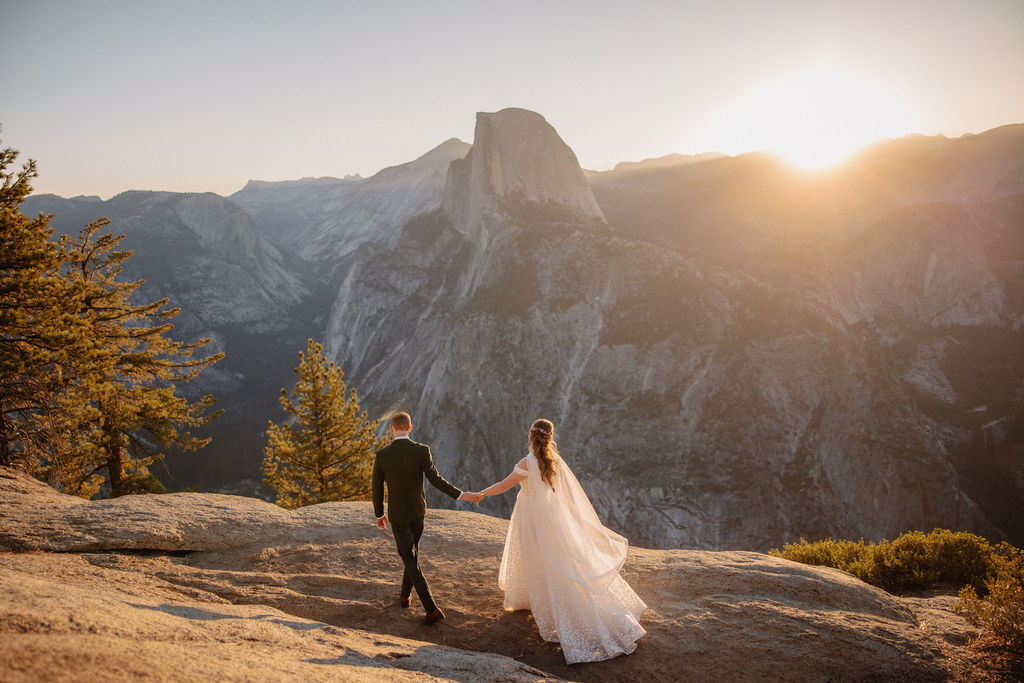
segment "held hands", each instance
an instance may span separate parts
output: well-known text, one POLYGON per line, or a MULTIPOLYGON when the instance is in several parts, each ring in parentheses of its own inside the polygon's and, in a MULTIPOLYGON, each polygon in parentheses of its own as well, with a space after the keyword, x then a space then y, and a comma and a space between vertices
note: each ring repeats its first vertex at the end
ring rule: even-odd
MULTIPOLYGON (((459 500, 464 500, 476 504, 485 497, 478 493, 464 491, 459 495, 459 500)), ((385 514, 376 519, 376 525, 379 529, 386 530, 389 523, 388 516, 385 514)))

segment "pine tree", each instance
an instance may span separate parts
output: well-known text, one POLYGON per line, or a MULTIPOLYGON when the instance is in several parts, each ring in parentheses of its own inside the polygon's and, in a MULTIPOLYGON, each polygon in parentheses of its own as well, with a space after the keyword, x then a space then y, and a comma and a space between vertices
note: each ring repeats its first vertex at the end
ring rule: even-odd
POLYGON ((68 411, 69 404, 59 399, 64 389, 74 383, 83 384, 99 351, 87 322, 79 315, 84 292, 80 286, 60 276, 60 267, 64 257, 61 247, 51 240, 50 216, 41 215, 31 220, 20 211, 21 206, 31 191, 30 180, 37 176, 35 162, 30 159, 18 173, 10 168, 19 153, 7 147, 0 152, 0 322, 0 465, 26 467, 34 458, 50 456, 67 449, 69 433, 85 415, 80 406, 68 411))
POLYGON ((298 380, 291 395, 282 388, 280 402, 290 421, 278 425, 268 420, 267 441, 263 466, 263 482, 277 492, 277 503, 286 509, 329 501, 368 500, 371 493, 371 474, 373 457, 378 444, 375 433, 380 421, 368 421, 366 412, 361 412, 354 388, 347 396, 342 370, 324 357, 321 345, 309 338, 306 353, 299 352, 300 363, 295 370, 298 380))
MULTIPOLYGON (((60 245, 65 255, 65 278, 82 290, 80 316, 87 321, 101 350, 93 364, 94 381, 87 384, 89 403, 97 418, 65 462, 56 462, 59 472, 71 476, 64 484, 71 488, 105 471, 112 497, 131 493, 164 490, 148 469, 165 456, 161 451, 173 446, 185 450, 198 450, 210 441, 195 437, 186 429, 203 426, 220 413, 209 413, 214 398, 206 396, 194 402, 178 394, 176 384, 193 380, 201 371, 224 357, 221 352, 197 359, 193 354, 211 341, 207 338, 190 344, 172 339, 169 335, 179 308, 167 308, 168 298, 138 305, 130 299, 143 281, 122 282, 118 279, 123 263, 133 252, 118 249, 122 236, 100 233, 110 222, 103 218, 83 228, 76 239, 62 235, 60 245)), ((64 398, 81 399, 80 391, 71 390, 64 398)))
POLYGON ((104 218, 84 228, 76 239, 65 237, 54 243, 49 215, 28 219, 19 209, 31 191, 30 180, 36 176, 36 164, 30 160, 19 173, 10 169, 18 153, 6 148, 0 152, 0 418, 0 465, 22 467, 66 492, 91 497, 105 479, 110 481, 111 496, 162 489, 147 469, 164 456, 158 451, 173 446, 191 451, 208 443, 183 430, 204 425, 217 415, 208 412, 213 400, 209 395, 193 403, 176 393, 176 383, 189 381, 224 354, 198 359, 192 355, 210 340, 187 344, 167 337, 179 309, 167 309, 167 300, 135 305, 130 298, 142 282, 122 282, 116 279, 131 251, 117 250, 121 237, 97 233, 109 223, 104 218))

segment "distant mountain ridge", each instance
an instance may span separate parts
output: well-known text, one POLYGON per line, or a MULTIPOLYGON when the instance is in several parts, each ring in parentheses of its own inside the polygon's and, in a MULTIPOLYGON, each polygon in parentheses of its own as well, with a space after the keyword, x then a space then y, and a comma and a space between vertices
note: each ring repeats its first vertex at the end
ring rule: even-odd
POLYGON ((181 388, 188 395, 213 394, 226 413, 209 428, 217 446, 194 454, 177 454, 170 458, 170 487, 230 485, 233 490, 255 493, 265 420, 275 413, 279 387, 294 381, 290 368, 307 336, 320 335, 313 321, 323 287, 293 253, 278 248, 261 235, 249 215, 228 199, 212 194, 129 191, 105 201, 79 198, 65 199, 49 195, 30 196, 23 207, 26 213, 52 213, 52 226, 60 233, 75 234, 85 224, 105 216, 111 220, 111 232, 126 235, 121 245, 135 252, 124 264, 124 278, 145 280, 135 296, 149 302, 168 296, 172 305, 183 309, 175 321, 175 336, 192 341, 207 337, 214 341, 203 352, 227 352, 224 360, 203 372, 200 380, 181 388), (241 452, 248 456, 240 462, 235 454, 241 452))
POLYGON ((584 171, 588 178, 598 177, 609 174, 669 168, 708 161, 729 156, 718 152, 686 155, 675 153, 659 157, 646 159, 639 161, 625 161, 617 163, 611 171, 598 171, 588 170, 584 171))
MULTIPOLYGON (((514 109, 479 115, 473 146, 452 139, 417 160, 362 179, 252 183, 228 200, 131 196, 104 201, 31 197, 26 209, 53 211, 63 226, 97 212, 113 212, 114 228, 139 234, 134 246, 153 292, 162 291, 201 317, 237 364, 220 397, 231 421, 202 461, 185 456, 170 464, 187 482, 225 485, 258 472, 259 436, 280 386, 287 385, 302 335, 322 338, 373 415, 408 408, 446 476, 471 489, 504 476, 523 451, 525 427, 541 414, 555 420, 563 448, 606 522, 640 543, 656 547, 766 548, 803 535, 881 538, 912 528, 953 527, 1024 541, 1024 524, 1015 510, 1024 493, 1024 131, 1020 124, 954 140, 916 137, 879 142, 832 172, 809 176, 766 154, 643 163, 587 174, 555 131, 537 113, 514 109), (145 238, 162 222, 189 230, 196 248, 155 254, 145 238), (224 288, 218 278, 236 268, 256 279, 224 288), (209 277, 180 278, 179 269, 209 277)), ((497 500, 493 511, 508 513, 511 501, 497 500)))
POLYGON ((317 263, 331 263, 343 258, 363 243, 390 243, 404 223, 413 216, 436 205, 443 189, 449 164, 467 153, 470 145, 452 138, 411 162, 384 169, 369 178, 330 179, 325 178, 273 183, 251 182, 229 198, 252 215, 265 235, 275 243, 293 250, 302 259, 317 263))

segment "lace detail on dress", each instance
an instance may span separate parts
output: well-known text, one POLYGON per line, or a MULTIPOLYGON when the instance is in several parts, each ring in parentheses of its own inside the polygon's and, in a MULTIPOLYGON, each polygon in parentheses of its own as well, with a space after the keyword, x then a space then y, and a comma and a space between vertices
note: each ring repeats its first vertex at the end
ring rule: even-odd
POLYGON ((626 540, 602 526, 570 469, 560 459, 555 488, 542 483, 537 461, 531 452, 526 459, 528 469, 511 516, 499 573, 499 585, 505 592, 504 606, 506 610, 530 609, 541 636, 546 640, 560 643, 567 663, 598 661, 635 651, 637 640, 646 633, 638 620, 647 607, 619 574, 626 552, 626 540))

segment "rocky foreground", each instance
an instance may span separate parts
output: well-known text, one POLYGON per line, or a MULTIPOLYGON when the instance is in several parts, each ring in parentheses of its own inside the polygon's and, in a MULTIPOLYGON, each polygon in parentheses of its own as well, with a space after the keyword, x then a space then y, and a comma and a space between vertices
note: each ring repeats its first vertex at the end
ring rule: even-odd
POLYGON ((401 566, 389 534, 375 528, 369 503, 327 503, 290 512, 252 498, 192 493, 127 497, 109 501, 88 501, 63 495, 16 471, 0 467, 0 668, 6 681, 155 679, 168 680, 386 680, 523 681, 563 679, 587 681, 768 680, 950 680, 964 677, 965 645, 973 632, 951 609, 955 597, 898 598, 836 570, 806 566, 757 553, 632 549, 623 575, 650 607, 641 620, 648 632, 633 655, 593 664, 566 666, 558 646, 540 639, 529 612, 504 612, 496 578, 507 522, 472 512, 430 510, 421 561, 447 619, 434 627, 421 625, 419 603, 404 611, 396 605, 401 566))

